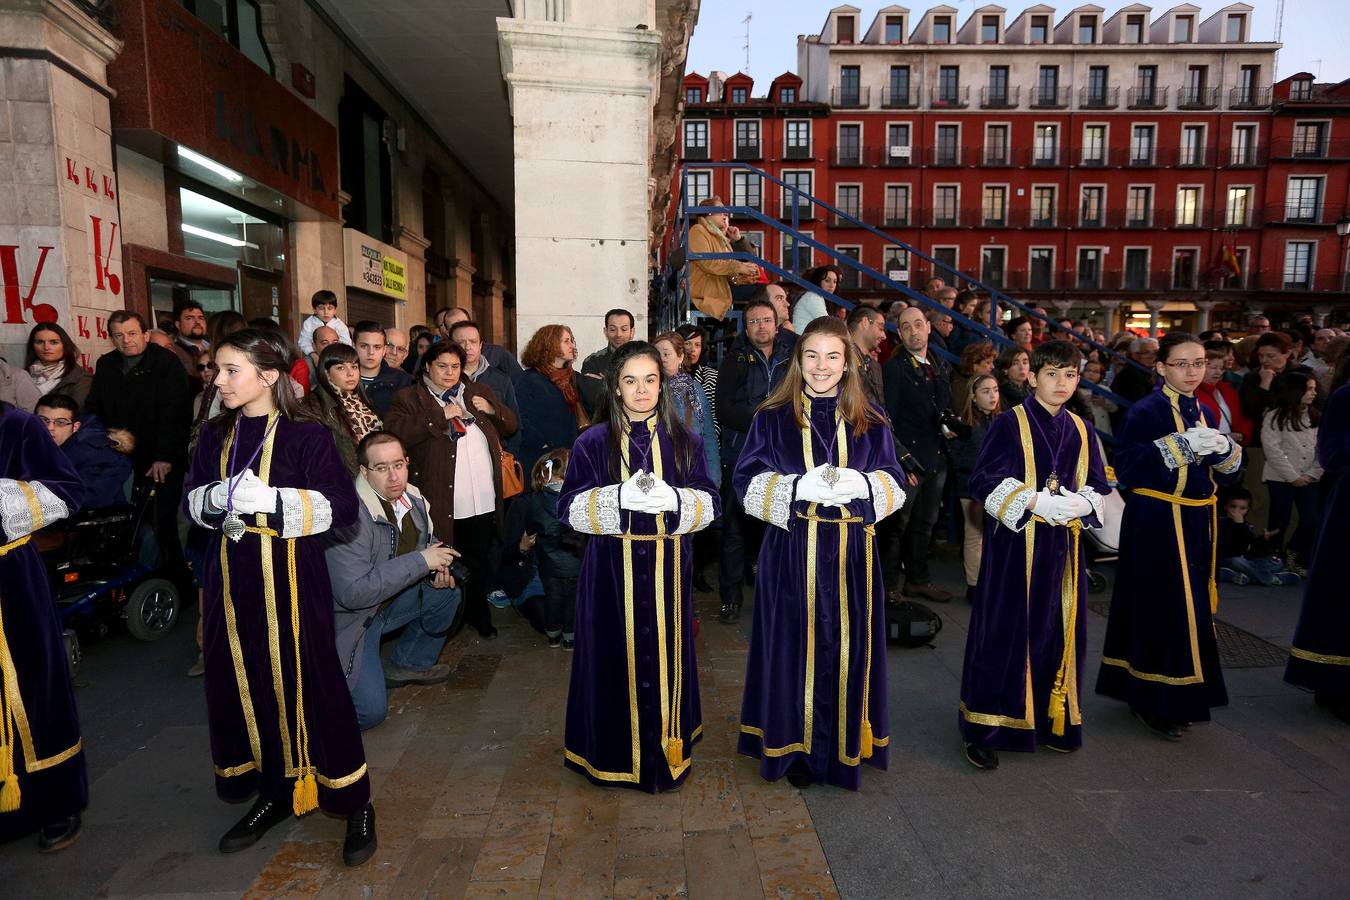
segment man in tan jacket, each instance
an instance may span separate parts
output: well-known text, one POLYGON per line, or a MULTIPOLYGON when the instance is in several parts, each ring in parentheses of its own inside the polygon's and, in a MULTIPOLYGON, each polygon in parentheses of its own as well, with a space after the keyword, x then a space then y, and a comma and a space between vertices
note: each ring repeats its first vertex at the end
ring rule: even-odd
MULTIPOLYGON (((722 320, 733 305, 731 285, 734 278, 753 279, 759 275, 759 267, 752 262, 728 259, 688 259, 691 302, 701 313, 722 320)), ((715 213, 701 217, 689 230, 688 249, 689 254, 747 252, 753 250, 741 236, 739 230, 729 224, 729 214, 715 213), (739 245, 733 247, 733 240, 739 245)), ((715 207, 724 205, 720 198, 712 197, 699 202, 699 206, 715 207)))

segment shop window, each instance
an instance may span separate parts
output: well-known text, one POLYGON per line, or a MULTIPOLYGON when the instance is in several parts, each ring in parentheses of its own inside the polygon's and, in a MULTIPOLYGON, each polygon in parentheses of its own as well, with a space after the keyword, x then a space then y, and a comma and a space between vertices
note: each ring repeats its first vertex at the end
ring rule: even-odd
POLYGON ((257 0, 178 0, 186 9, 270 75, 275 76, 274 63, 261 31, 261 10, 257 0))
POLYGON ((350 78, 346 78, 344 88, 344 94, 339 106, 339 133, 341 160, 341 187, 352 199, 343 209, 343 216, 348 226, 387 243, 392 243, 392 209, 391 156, 385 136, 387 118, 384 111, 350 78))
POLYGON ((180 223, 186 256, 233 269, 240 264, 270 271, 281 271, 284 267, 285 240, 283 227, 242 208, 236 201, 227 202, 184 187, 179 189, 180 223))

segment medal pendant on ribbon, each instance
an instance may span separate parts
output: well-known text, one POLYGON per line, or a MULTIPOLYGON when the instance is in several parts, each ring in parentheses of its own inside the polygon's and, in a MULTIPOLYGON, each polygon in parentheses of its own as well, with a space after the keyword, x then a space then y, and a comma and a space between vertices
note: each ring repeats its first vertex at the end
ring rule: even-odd
POLYGON ((827 464, 822 471, 821 475, 822 479, 828 487, 833 488, 840 479, 839 471, 833 464, 827 464))
POLYGON ((1059 478, 1056 472, 1051 471, 1047 477, 1045 484, 1045 490, 1053 494, 1059 492, 1061 486, 1059 478))
POLYGON ((647 494, 655 487, 655 479, 651 473, 643 471, 639 475, 636 482, 637 486, 642 493, 647 494))
POLYGON ((246 530, 244 523, 240 517, 231 510, 225 517, 222 523, 221 529, 224 535, 233 542, 238 542, 242 537, 246 530))

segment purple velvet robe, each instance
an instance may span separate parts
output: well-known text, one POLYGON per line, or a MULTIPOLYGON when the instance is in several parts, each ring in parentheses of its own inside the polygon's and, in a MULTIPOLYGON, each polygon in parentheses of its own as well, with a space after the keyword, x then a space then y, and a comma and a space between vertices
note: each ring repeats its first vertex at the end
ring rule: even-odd
POLYGON ((1117 480, 1131 490, 1122 521, 1119 558, 1096 692, 1125 701, 1140 713, 1176 723, 1209 721, 1211 707, 1227 705, 1227 694, 1218 658, 1212 615, 1217 599, 1215 576, 1216 506, 1182 504, 1141 492, 1150 491, 1203 504, 1215 496, 1216 484, 1234 484, 1241 476, 1242 450, 1235 444, 1226 454, 1195 457, 1179 434, 1195 424, 1215 425, 1210 414, 1202 410, 1197 400, 1162 385, 1130 408, 1117 438, 1115 459, 1117 480))
POLYGON ((207 509, 204 498, 213 484, 241 472, 264 438, 268 418, 239 416, 236 436, 214 421, 201 431, 186 484, 185 506, 194 523, 214 531, 203 563, 205 684, 217 793, 230 803, 245 800, 255 791, 278 801, 290 798, 292 782, 303 773, 316 775, 319 807, 341 816, 363 809, 370 796, 363 746, 351 698, 336 651, 331 585, 324 554, 328 531, 352 525, 360 502, 328 430, 320 423, 295 423, 283 416, 251 468, 265 483, 280 489, 275 513, 244 516, 245 524, 274 531, 277 536, 248 532, 236 544, 219 532, 224 514, 207 509), (288 571, 288 554, 294 551, 295 592, 288 571), (304 734, 298 733, 298 708, 303 707, 304 734), (293 617, 299 616, 298 652, 293 617), (236 460, 228 459, 237 441, 236 460))
POLYGON ((981 565, 973 601, 964 659, 958 723, 964 741, 997 750, 1033 751, 1039 742, 1070 750, 1082 745, 1080 697, 1086 638, 1084 599, 1087 593, 1086 558, 1081 548, 1081 527, 1101 527, 1102 496, 1109 492, 1099 446, 1090 425, 1063 408, 1053 416, 1033 395, 1009 412, 994 417, 969 480, 970 497, 981 501, 986 512, 981 565), (1077 492, 1089 501, 1094 511, 1071 526, 1050 525, 1027 508, 1037 491, 1043 490, 1052 471, 1065 492, 1077 492))
POLYGON ((889 740, 887 702, 884 588, 876 552, 875 525, 902 506, 904 476, 896 460, 892 430, 884 423, 874 423, 859 437, 838 413, 835 398, 804 398, 813 427, 800 428, 792 409, 784 407, 756 412, 733 475, 733 485, 747 513, 770 523, 761 546, 755 590, 754 618, 738 744, 739 753, 759 758, 762 778, 775 781, 792 769, 809 773, 813 780, 857 790, 862 762, 885 770, 889 740), (797 478, 824 462, 861 471, 869 484, 869 495, 837 508, 796 499, 797 478))
POLYGON ((1308 574, 1302 610, 1285 676, 1290 683, 1313 689, 1321 700, 1340 701, 1350 699, 1350 592, 1346 588, 1341 555, 1350 547, 1350 386, 1342 386, 1329 400, 1318 429, 1318 458, 1325 471, 1323 481, 1334 480, 1324 500, 1321 525, 1308 574))
POLYGON ((708 526, 720 513, 720 499, 708 472, 700 437, 690 434, 689 471, 679 472, 671 437, 659 426, 654 444, 648 421, 626 428, 617 480, 610 467, 609 424, 595 425, 576 439, 558 502, 558 517, 579 533, 591 535, 582 562, 577 589, 576 634, 566 715, 565 764, 597 783, 654 792, 678 787, 690 770, 692 746, 702 735, 693 635, 691 534, 708 526), (620 483, 639 470, 653 472, 676 489, 679 505, 677 511, 656 515, 620 509, 620 483))
POLYGON ((7 548, 0 560, 0 674, 11 687, 0 686, 0 716, 8 720, 12 743, 6 743, 0 728, 0 782, 13 778, 21 791, 18 810, 0 813, 0 843, 82 811, 87 804, 87 775, 74 696, 56 603, 44 566, 33 543, 14 544, 37 530, 74 513, 84 500, 83 482, 36 417, 3 403, 0 407, 0 544, 7 548))

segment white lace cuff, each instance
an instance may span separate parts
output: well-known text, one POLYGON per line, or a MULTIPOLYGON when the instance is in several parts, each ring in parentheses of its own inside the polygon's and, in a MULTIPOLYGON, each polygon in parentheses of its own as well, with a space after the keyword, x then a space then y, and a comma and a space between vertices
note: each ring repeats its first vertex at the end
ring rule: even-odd
POLYGON ((1005 479, 987 497, 984 504, 986 511, 997 520, 1013 531, 1022 531, 1025 527, 1024 517, 1028 506, 1036 494, 1035 489, 1016 479, 1010 477, 1005 479))
POLYGON ((620 485, 616 484, 590 489, 574 497, 568 511, 569 524, 576 532, 595 535, 617 535, 622 533, 622 528, 619 501, 620 485))
POLYGON ((223 512, 211 510, 207 499, 210 492, 219 482, 215 482, 197 487, 188 493, 187 510, 190 518, 199 526, 210 529, 216 529, 223 512))
POLYGON ((1197 460, 1189 444, 1180 433, 1172 433, 1154 441, 1154 445, 1158 448, 1166 467, 1171 471, 1193 463, 1197 460))
POLYGON ((1104 513, 1104 502, 1102 496, 1090 487, 1083 487, 1076 493, 1085 498, 1092 505, 1093 513, 1098 522, 1104 524, 1103 511, 1104 513))
POLYGON ((1239 469, 1243 462, 1243 449, 1229 436, 1230 449, 1227 455, 1221 460, 1215 463, 1213 467, 1216 471, 1222 474, 1231 474, 1239 469))
POLYGON ((705 491, 687 488, 677 488, 676 492, 679 499, 678 524, 672 534, 687 534, 701 530, 712 523, 714 508, 711 496, 705 491))
POLYGON ((69 515, 68 505, 38 481, 20 481, 12 479, 0 479, 0 520, 7 538, 11 541, 19 539, 69 515))
POLYGON ((745 511, 750 515, 784 529, 788 528, 795 483, 799 476, 770 472, 764 472, 754 477, 749 484, 742 501, 745 511))
POLYGON ((889 473, 882 471, 865 473, 870 489, 874 515, 874 521, 878 522, 900 509, 905 501, 905 494, 902 488, 889 473))
POLYGON ((293 538, 323 533, 332 526, 332 512, 330 503, 322 494, 310 490, 290 488, 279 488, 278 492, 282 518, 282 528, 279 536, 283 538, 293 538))

